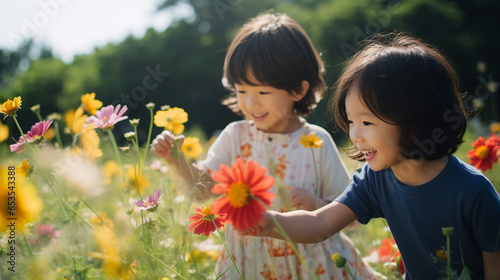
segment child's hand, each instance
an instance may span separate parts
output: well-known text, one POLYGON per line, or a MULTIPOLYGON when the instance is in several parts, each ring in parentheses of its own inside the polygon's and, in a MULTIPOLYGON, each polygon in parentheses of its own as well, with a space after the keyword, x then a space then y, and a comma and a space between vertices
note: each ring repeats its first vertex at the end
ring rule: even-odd
POLYGON ((323 200, 317 197, 309 190, 305 188, 301 187, 293 187, 290 192, 293 206, 300 210, 313 211, 324 205, 323 200))
POLYGON ((179 147, 181 147, 184 140, 184 136, 182 135, 175 137, 173 133, 165 129, 162 133, 158 134, 152 142, 151 147, 151 153, 160 157, 168 161, 171 159, 172 150, 174 146, 174 138, 180 139, 179 143, 179 147))
POLYGON ((273 223, 269 213, 268 212, 264 212, 262 213, 263 217, 262 220, 257 223, 253 226, 244 230, 237 230, 237 234, 244 236, 268 236, 269 229, 273 223))

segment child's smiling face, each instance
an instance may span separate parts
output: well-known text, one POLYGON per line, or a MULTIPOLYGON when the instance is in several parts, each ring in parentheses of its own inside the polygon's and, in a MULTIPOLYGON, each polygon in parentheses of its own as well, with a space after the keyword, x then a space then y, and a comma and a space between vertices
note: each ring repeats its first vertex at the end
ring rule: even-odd
POLYGON ((237 102, 238 106, 248 120, 253 120, 258 129, 265 132, 280 133, 289 133, 294 131, 300 127, 300 122, 294 111, 294 103, 300 100, 304 94, 291 94, 287 91, 282 89, 278 89, 271 86, 265 85, 252 81, 256 85, 244 84, 235 84, 237 96, 237 102))
POLYGON ((375 171, 379 171, 391 167, 400 163, 404 159, 401 154, 401 148, 399 144, 400 136, 400 132, 398 127, 387 123, 380 119, 366 106, 362 100, 356 83, 354 83, 348 91, 345 101, 345 105, 349 126, 349 135, 351 140, 358 150, 362 152, 371 169, 375 171))

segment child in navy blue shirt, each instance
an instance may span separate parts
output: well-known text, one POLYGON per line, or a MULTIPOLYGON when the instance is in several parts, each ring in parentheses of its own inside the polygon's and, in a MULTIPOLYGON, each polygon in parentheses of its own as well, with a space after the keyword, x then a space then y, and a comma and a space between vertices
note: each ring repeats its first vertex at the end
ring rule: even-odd
POLYGON ((441 231, 443 227, 453 227, 450 241, 451 249, 447 254, 453 270, 460 274, 464 263, 469 269, 472 279, 500 279, 500 199, 492 184, 481 172, 452 155, 461 143, 467 124, 466 113, 462 101, 456 72, 447 60, 433 47, 411 36, 400 34, 378 35, 369 40, 363 49, 351 58, 336 85, 336 91, 330 103, 337 123, 341 129, 348 133, 354 146, 350 157, 368 162, 359 173, 355 174, 348 188, 334 202, 314 211, 295 211, 284 213, 268 211, 260 223, 242 234, 283 238, 273 222, 275 217, 292 241, 302 243, 320 242, 356 220, 366 224, 372 218, 382 217, 386 219, 401 252, 406 270, 406 279, 435 279, 445 276, 442 269, 435 261, 436 252, 446 246, 446 238, 441 231))

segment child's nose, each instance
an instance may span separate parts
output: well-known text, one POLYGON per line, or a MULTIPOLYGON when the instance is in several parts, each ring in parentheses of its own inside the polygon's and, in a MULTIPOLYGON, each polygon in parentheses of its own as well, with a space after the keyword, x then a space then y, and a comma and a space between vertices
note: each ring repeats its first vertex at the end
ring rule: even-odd
POLYGON ((247 106, 252 107, 260 106, 260 100, 258 95, 250 94, 248 94, 246 102, 247 104, 247 106))
POLYGON ((360 142, 363 140, 362 133, 360 128, 353 125, 352 125, 349 130, 349 134, 350 138, 353 143, 360 142))

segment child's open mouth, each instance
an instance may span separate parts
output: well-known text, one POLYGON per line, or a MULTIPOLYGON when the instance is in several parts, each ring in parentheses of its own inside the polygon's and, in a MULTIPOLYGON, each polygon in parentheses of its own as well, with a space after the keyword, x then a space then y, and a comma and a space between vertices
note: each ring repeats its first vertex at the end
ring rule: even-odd
POLYGON ((374 158, 377 152, 376 150, 371 150, 367 151, 362 151, 363 155, 364 153, 365 159, 366 161, 370 160, 374 158))
POLYGON ((262 113, 264 114, 252 114, 252 118, 257 121, 262 120, 267 116, 267 113, 262 113))

